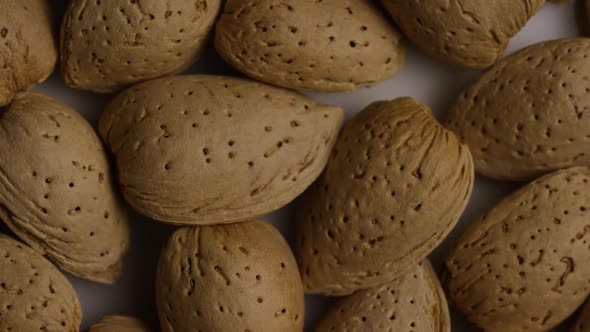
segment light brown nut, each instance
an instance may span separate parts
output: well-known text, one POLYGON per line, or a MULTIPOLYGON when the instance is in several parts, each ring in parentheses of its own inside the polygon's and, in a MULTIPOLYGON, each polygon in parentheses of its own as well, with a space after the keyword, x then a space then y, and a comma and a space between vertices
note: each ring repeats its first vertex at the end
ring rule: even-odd
POLYGON ((483 68, 491 66, 503 53, 509 41, 544 4, 545 0, 528 0, 524 1, 504 0, 495 0, 492 6, 488 0, 431 0, 427 1, 405 0, 381 0, 406 36, 418 46, 431 55, 441 60, 457 65, 474 68, 483 68))
POLYGON ((194 331, 195 326, 204 331, 286 331, 302 331, 304 318, 304 295, 296 262, 288 245, 279 232, 270 224, 260 221, 250 221, 236 224, 183 228, 175 232, 169 240, 160 257, 157 274, 156 293, 159 316, 163 332, 177 332, 194 331))
POLYGON ((341 124, 344 112, 339 108, 320 104, 294 93, 245 80, 216 76, 197 75, 164 78, 133 87, 119 95, 109 106, 100 119, 100 134, 117 157, 119 180, 125 197, 132 207, 143 214, 162 221, 179 224, 217 224, 247 220, 282 207, 301 193, 318 177, 325 165, 341 124))
POLYGON ((297 254, 302 272, 304 286, 307 292, 331 295, 342 295, 389 282, 425 258, 446 236, 457 222, 469 199, 474 179, 471 157, 466 146, 461 145, 453 133, 443 128, 436 120, 427 107, 409 98, 402 98, 392 101, 374 103, 351 120, 342 131, 323 175, 303 197, 298 216, 297 254))
POLYGON ((458 98, 447 121, 448 127, 456 133, 471 149, 477 172, 498 179, 517 180, 528 180, 554 170, 575 166, 590 165, 590 112, 590 86, 587 80, 590 75, 590 39, 579 38, 550 41, 532 46, 502 60, 485 74, 458 98))
POLYGON ((586 302, 577 319, 571 329, 570 332, 589 332, 590 330, 590 302, 586 302))
POLYGON ((74 290, 68 281, 52 264, 39 254, 30 248, 0 233, 0 331, 19 331, 78 332, 82 317, 80 304, 74 290))
POLYGON ((217 25, 215 43, 218 52, 223 58, 237 69, 250 76, 262 81, 284 87, 296 89, 306 89, 331 92, 351 90, 370 85, 393 76, 404 64, 404 50, 400 43, 400 35, 390 22, 380 13, 371 0, 353 0, 349 1, 333 0, 287 0, 278 2, 273 0, 252 1, 228 0, 224 12, 217 25))
POLYGON ((133 317, 123 316, 107 316, 95 323, 89 328, 88 332, 149 332, 152 330, 145 323, 140 320, 133 317))
POLYGON ((127 248, 128 238, 127 216, 116 198, 111 181, 108 161, 100 140, 90 125, 74 110, 44 95, 33 93, 18 93, 12 103, 0 116, 0 207, 0 217, 18 236, 39 252, 46 254, 66 271, 89 280, 106 283, 112 283, 121 272, 123 256, 127 248))
POLYGON ((343 299, 336 303, 322 320, 316 329, 316 332, 339 332, 392 331, 414 331, 451 332, 451 323, 446 299, 437 277, 428 261, 424 261, 395 280, 386 284, 373 288, 359 291, 348 297, 343 299))
POLYGON ((46 0, 3 0, 0 4, 0 106, 7 105, 18 91, 25 90, 45 80, 53 71, 57 57, 57 48, 52 31, 52 21, 50 9, 46 0))
POLYGON ((62 24, 60 45, 61 51, 61 71, 66 84, 74 88, 103 93, 115 92, 135 83, 183 71, 198 59, 205 45, 221 5, 219 0, 164 0, 119 1, 97 0, 71 0, 62 24))
POLYGON ((443 280, 449 297, 468 318, 485 330, 506 331, 548 331, 568 317, 582 304, 589 294, 590 267, 587 263, 590 258, 588 234, 590 227, 589 215, 590 211, 590 169, 586 167, 576 167, 552 173, 529 184, 507 197, 468 228, 460 238, 446 261, 446 272, 443 280))

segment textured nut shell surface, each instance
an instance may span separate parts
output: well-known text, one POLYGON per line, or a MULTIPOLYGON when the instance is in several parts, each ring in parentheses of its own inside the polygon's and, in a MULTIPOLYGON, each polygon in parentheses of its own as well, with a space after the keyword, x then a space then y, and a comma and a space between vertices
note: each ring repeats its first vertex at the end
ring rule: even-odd
POLYGON ((297 255, 302 273, 304 286, 307 292, 331 295, 343 295, 391 281, 413 265, 423 260, 446 236, 457 222, 469 199, 474 179, 472 161, 467 147, 460 144, 454 134, 440 126, 427 107, 409 98, 402 98, 393 101, 374 103, 351 120, 342 131, 323 175, 303 197, 298 213, 297 255))
POLYGON ((402 331, 451 332, 451 323, 446 299, 437 277, 429 263, 426 261, 411 269, 394 281, 374 288, 359 291, 348 297, 341 300, 334 305, 316 328, 316 332, 329 332, 402 331))
POLYGON ((107 316, 102 319, 94 324, 89 328, 88 332, 149 332, 152 330, 145 323, 140 320, 133 317, 123 316, 107 316))
POLYGON ((590 240, 588 240, 590 204, 590 168, 576 167, 552 173, 525 186, 503 200, 486 214, 470 226, 460 238, 446 261, 446 271, 443 280, 449 298, 465 313, 468 318, 485 330, 508 331, 547 331, 567 318, 582 304, 589 294, 590 276, 590 267, 587 263, 590 258, 590 240))
POLYGON ((447 121, 448 125, 471 150, 477 171, 484 175, 500 179, 527 180, 561 168, 590 165, 590 112, 590 81, 590 39, 577 38, 549 41, 526 48, 500 61, 459 97, 447 121))
POLYGON ((204 331, 302 331, 304 318, 304 295, 296 262, 287 243, 273 226, 260 220, 227 225, 203 226, 181 229, 175 232, 163 250, 158 266, 156 296, 162 332, 183 332, 194 331, 195 326, 204 331))
POLYGON ((70 87, 97 92, 114 92, 134 83, 182 71, 198 59, 221 6, 220 0, 150 0, 113 2, 109 1, 71 0, 62 23, 60 46, 61 50, 61 71, 65 81, 70 87))
POLYGON ((24 245, 0 233, 0 287, 0 330, 17 332, 24 331, 71 332, 79 331, 81 320, 81 308, 76 293, 66 278, 48 261, 38 253, 24 245))
POLYGON ((127 216, 117 200, 112 183, 106 154, 98 137, 91 126, 74 110, 44 95, 33 93, 19 93, 8 108, 0 116, 0 172, 0 217, 22 239, 35 249, 47 255, 66 271, 84 278, 105 283, 112 283, 121 272, 123 256, 128 244, 128 233, 127 216))
POLYGON ((225 77, 197 75, 164 78, 133 87, 119 95, 109 106, 100 119, 100 134, 117 157, 119 178, 125 198, 136 210, 155 219, 178 224, 216 224, 247 220, 284 206, 303 191, 318 177, 325 165, 341 124, 344 112, 339 108, 320 104, 291 92, 246 80, 225 77))
POLYGON ((570 330, 570 332, 589 332, 590 330, 590 302, 586 302, 577 319, 570 330))
POLYGON ((487 0, 381 0, 407 37, 432 56, 457 65, 475 68, 483 68, 491 66, 503 53, 510 39, 517 33, 545 2, 544 0, 496 0, 491 3, 487 0))
POLYGON ((400 43, 401 35, 370 0, 326 0, 322 1, 310 0, 287 0, 278 2, 273 0, 247 1, 238 0, 227 0, 224 12, 217 25, 215 44, 219 54, 237 69, 250 76, 265 82, 288 88, 324 91, 346 91, 373 84, 391 77, 404 65, 404 50, 400 43))
POLYGON ((57 57, 57 48, 52 31, 52 22, 51 13, 46 0, 3 0, 0 4, 0 106, 8 104, 18 91, 25 90, 46 79, 54 69, 57 57))

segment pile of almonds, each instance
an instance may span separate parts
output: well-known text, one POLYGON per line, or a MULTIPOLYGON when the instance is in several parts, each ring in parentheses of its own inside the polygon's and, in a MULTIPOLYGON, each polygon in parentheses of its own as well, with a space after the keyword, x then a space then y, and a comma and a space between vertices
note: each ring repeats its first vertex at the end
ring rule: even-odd
MULTIPOLYGON (((590 108, 590 38, 547 40, 500 59, 509 41, 546 2, 542 0, 381 0, 255 0, 70 0, 64 13, 52 11, 48 0, 0 0, 0 217, 12 234, 0 234, 0 331, 80 331, 82 312, 78 297, 62 271, 94 282, 111 284, 120 278, 131 236, 126 205, 144 216, 177 227, 161 250, 156 277, 156 304, 162 332, 270 331, 303 331, 305 316, 304 293, 338 297, 314 331, 452 331, 448 302, 481 329, 493 331, 547 331, 574 315, 590 295, 590 108), (408 41, 440 61, 485 72, 458 96, 444 123, 439 123, 427 106, 409 97, 374 102, 345 123, 342 108, 317 102, 289 89, 339 93, 374 85, 395 75, 403 66, 408 41), (443 271, 435 271, 427 258, 447 237, 461 217, 473 192, 475 173, 502 181, 522 181, 522 186, 468 226, 447 255, 443 271), (73 89, 116 94, 103 112, 96 131, 77 111, 48 96, 27 91, 50 76, 58 62, 64 82, 73 89), (178 75, 197 61, 205 48, 213 44, 221 59, 249 78, 206 75, 178 75), (293 222, 297 230, 293 250, 275 227, 259 218, 296 200, 293 222), (56 19, 62 19, 59 34, 53 27, 56 19)), ((89 332, 150 332, 148 324, 129 316, 107 316, 90 327, 89 332)), ((590 304, 581 313, 571 331, 590 331, 590 304)))

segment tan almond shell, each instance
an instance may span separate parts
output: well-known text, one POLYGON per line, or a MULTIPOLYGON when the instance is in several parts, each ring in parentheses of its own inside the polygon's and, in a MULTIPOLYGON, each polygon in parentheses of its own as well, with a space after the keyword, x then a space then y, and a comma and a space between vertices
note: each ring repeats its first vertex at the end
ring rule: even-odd
POLYGON ((106 316, 99 321, 95 323, 89 328, 88 332, 149 332, 152 330, 144 322, 138 319, 133 317, 123 316, 106 316))
POLYGON ((37 252, 7 236, 0 234, 0 331, 25 332, 30 331, 65 332, 75 332, 79 331, 82 316, 81 307, 76 293, 71 285, 61 272, 37 252))
POLYGON ((570 332, 589 332, 590 330, 590 302, 587 301, 583 308, 580 312, 578 317, 573 325, 570 330, 570 332))
POLYGON ((251 221, 227 225, 202 226, 179 229, 171 236, 160 257, 157 274, 156 293, 158 312, 163 332, 193 332, 196 326, 203 331, 247 331, 270 332, 280 331, 289 332, 303 331, 304 313, 304 296, 297 265, 289 246, 278 231, 270 224, 260 221, 251 221))
POLYGON ((319 104, 295 93, 246 80, 217 76, 196 75, 164 78, 133 87, 119 95, 107 108, 100 120, 100 134, 117 158, 119 180, 125 197, 132 207, 149 217, 169 223, 195 225, 227 223, 247 220, 282 207, 301 193, 319 176, 325 165, 343 119, 343 111, 337 107, 319 104))
POLYGON ((240 0, 228 0, 216 28, 215 45, 220 55, 230 64, 247 75, 262 81, 287 88, 302 89, 331 92, 352 90, 388 79, 403 67, 405 50, 400 43, 401 35, 370 0, 355 0, 349 1, 333 0, 315 1, 317 0, 282 1, 266 0, 251 2, 240 0))
POLYGON ((446 298, 435 273, 428 261, 424 261, 404 274, 394 281, 369 289, 359 291, 350 296, 338 301, 323 318, 317 327, 315 332, 329 332, 402 331, 451 332, 451 322, 446 298))
POLYGON ((41 94, 24 92, 17 94, 12 103, 0 116, 0 172, 0 217, 18 236, 36 250, 48 256, 66 271, 86 279, 103 283, 112 283, 121 273, 123 256, 126 251, 129 239, 127 217, 116 197, 111 179, 107 157, 99 138, 83 117, 69 107, 41 94))
POLYGON ((57 58, 57 48, 52 29, 52 17, 47 0, 2 0, 0 7, 0 106, 8 104, 17 92, 28 89, 34 85, 43 81, 53 72, 57 58))
POLYGON ((578 38, 549 41, 528 47, 502 60, 481 77, 477 82, 463 92, 456 102, 447 120, 447 127, 454 131, 471 150, 477 171, 492 178, 510 180, 529 180, 555 170, 575 166, 590 165, 590 114, 588 110, 590 106, 590 81, 590 39, 578 38))
POLYGON ((191 65, 200 57, 221 6, 221 0, 197 0, 193 1, 173 0, 110 1, 106 0, 71 0, 62 22, 60 43, 61 55, 61 73, 67 85, 74 88, 101 93, 115 92, 135 83, 183 71, 191 65))
POLYGON ((485 68, 493 65, 503 53, 509 41, 543 5, 546 0, 528 0, 524 1, 504 0, 495 0, 492 6, 488 0, 431 0, 427 1, 405 0, 381 0, 405 35, 414 43, 432 56, 444 61, 461 66, 475 68, 485 68))
POLYGON ((298 210, 297 255, 306 292, 330 295, 347 295, 357 290, 373 287, 391 281, 422 260, 441 243, 457 222, 467 203, 472 190, 474 178, 472 161, 467 147, 460 144, 454 134, 441 126, 427 107, 409 98, 402 98, 392 101, 376 102, 354 117, 343 129, 332 153, 325 172, 316 183, 303 197, 298 210))
POLYGON ((571 315, 583 303, 590 293, 590 267, 587 263, 590 258, 590 242, 588 238, 590 206, 590 167, 575 167, 549 174, 523 187, 507 197, 470 226, 461 236, 446 260, 446 270, 443 280, 448 296, 465 315, 484 330, 505 331, 548 331, 571 315))

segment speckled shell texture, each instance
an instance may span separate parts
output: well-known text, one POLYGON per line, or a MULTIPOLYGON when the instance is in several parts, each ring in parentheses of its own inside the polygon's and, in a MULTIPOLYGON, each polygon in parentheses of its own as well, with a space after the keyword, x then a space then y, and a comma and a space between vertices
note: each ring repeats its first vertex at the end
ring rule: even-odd
POLYGON ((550 41, 528 47, 501 61, 487 72, 458 98, 447 121, 447 125, 470 147, 478 173, 498 179, 527 180, 561 168, 590 165, 590 80, 590 39, 579 38, 550 41))
POLYGON ((548 331, 571 315, 584 301, 590 293, 590 241, 587 234, 590 229, 590 169, 586 167, 576 167, 549 174, 525 186, 506 198, 469 227, 459 239, 446 261, 446 270, 443 280, 449 297, 468 318, 485 330, 504 331, 548 331))
POLYGON ((517 33, 545 2, 545 0, 470 0, 381 0, 405 35, 421 48, 431 55, 447 62, 462 66, 474 68, 483 68, 491 66, 503 53, 510 39, 517 33))
POLYGON ((308 187, 323 170, 341 124, 344 112, 339 108, 320 104, 294 93, 246 80, 225 77, 197 75, 164 78, 133 87, 119 95, 108 107, 100 120, 100 133, 118 159, 119 179, 123 193, 130 205, 143 214, 162 221, 179 224, 216 224, 248 220, 284 206, 308 187))
POLYGON ((8 108, 0 112, 0 204, 0 217, 18 236, 39 252, 46 254, 63 269, 78 276, 98 282, 112 283, 121 272, 123 256, 128 244, 128 232, 127 217, 117 200, 111 180, 108 161, 100 140, 90 125, 74 110, 44 95, 33 93, 19 93, 8 108))
POLYGON ((36 331, 59 332, 78 332, 82 317, 80 304, 74 290, 68 281, 52 264, 39 254, 30 248, 0 233, 0 330, 18 332, 36 331))
POLYGON ((95 323, 89 328, 88 332, 149 332, 151 331, 147 325, 143 322, 133 317, 123 316, 107 316, 95 323))
POLYGON ((3 0, 0 4, 0 106, 8 104, 17 92, 28 89, 34 85, 43 81, 49 76, 54 69, 57 57, 57 49, 52 30, 52 19, 50 10, 46 0, 3 0))
POLYGON ((304 295, 296 262, 287 243, 273 226, 260 220, 227 225, 203 226, 180 229, 174 233, 163 250, 158 267, 156 293, 159 316, 163 332, 192 332, 197 328, 203 331, 223 331, 294 332, 303 330, 304 314, 304 295))
POLYGON ((401 36, 395 28, 370 0, 285 0, 281 1, 267 0, 248 1, 238 0, 228 0, 224 12, 217 25, 215 44, 219 54, 228 62, 243 73, 265 82, 288 88, 324 91, 346 91, 373 84, 391 77, 404 65, 404 50, 400 43, 401 36))
POLYGON ((325 172, 315 185, 304 195, 298 210, 297 254, 306 292, 330 295, 343 295, 389 282, 425 258, 446 237, 458 220, 466 205, 472 190, 474 178, 471 158, 467 147, 460 144, 456 137, 438 123, 427 107, 409 98, 374 103, 357 115, 345 126, 332 153, 325 172))
POLYGON ((359 291, 335 304, 322 320, 315 331, 322 332, 407 331, 451 332, 451 324, 447 302, 437 277, 429 262, 425 261, 410 270, 394 281, 374 288, 359 291))
POLYGON ((137 0, 123 1, 95 0, 71 0, 62 23, 60 44, 61 52, 61 71, 66 84, 74 88, 102 93, 115 92, 135 83, 182 71, 198 59, 208 39, 208 33, 212 28, 221 6, 220 0, 137 0))

